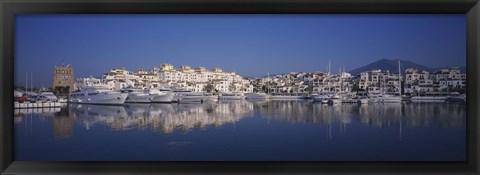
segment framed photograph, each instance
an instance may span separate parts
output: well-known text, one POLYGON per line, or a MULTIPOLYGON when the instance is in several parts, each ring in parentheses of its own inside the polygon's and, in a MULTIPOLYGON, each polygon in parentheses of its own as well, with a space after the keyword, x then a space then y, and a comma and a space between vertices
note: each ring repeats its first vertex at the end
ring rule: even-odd
POLYGON ((480 12, 478 1, 419 1, 413 2, 391 1, 259 1, 242 2, 225 1, 1 1, 1 91, 0 174, 118 174, 196 174, 200 173, 243 174, 330 174, 387 173, 391 174, 428 173, 479 174, 478 115, 479 22, 480 12))

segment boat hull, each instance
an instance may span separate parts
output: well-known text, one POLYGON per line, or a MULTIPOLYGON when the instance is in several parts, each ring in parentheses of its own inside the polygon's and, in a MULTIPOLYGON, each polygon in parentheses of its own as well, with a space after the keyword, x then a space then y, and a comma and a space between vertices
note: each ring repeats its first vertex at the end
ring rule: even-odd
POLYGON ((272 96, 265 94, 260 94, 252 93, 254 94, 249 94, 244 98, 249 99, 268 99, 272 96))
POLYGON ((178 99, 179 102, 182 103, 198 102, 202 102, 206 101, 207 98, 204 96, 179 96, 178 99))
POLYGON ((329 103, 332 104, 340 104, 343 102, 339 99, 335 99, 337 100, 329 100, 329 103))
POLYGON ((417 97, 413 97, 412 96, 411 101, 415 103, 420 103, 424 102, 429 103, 437 103, 446 102, 444 101, 448 98, 445 96, 441 96, 425 97, 421 97, 415 96, 417 97))
POLYGON ((95 104, 114 105, 123 105, 125 102, 128 95, 129 94, 123 93, 118 93, 114 94, 103 94, 90 96, 86 96, 76 97, 72 98, 69 102, 71 103, 86 104, 95 104))
POLYGON ((305 96, 272 96, 271 98, 275 100, 298 100, 305 99, 305 96))
POLYGON ((386 97, 388 98, 383 98, 382 97, 381 102, 386 103, 400 103, 402 102, 402 98, 400 97, 386 97))
POLYGON ((222 100, 240 100, 244 98, 243 96, 220 96, 219 99, 222 100))
POLYGON ((165 94, 159 94, 153 95, 151 102, 156 103, 169 103, 173 101, 175 94, 173 93, 167 93, 165 94))
POLYGON ((129 94, 125 102, 128 103, 150 103, 151 101, 151 97, 152 99, 151 95, 147 94, 134 94, 136 95, 129 94))

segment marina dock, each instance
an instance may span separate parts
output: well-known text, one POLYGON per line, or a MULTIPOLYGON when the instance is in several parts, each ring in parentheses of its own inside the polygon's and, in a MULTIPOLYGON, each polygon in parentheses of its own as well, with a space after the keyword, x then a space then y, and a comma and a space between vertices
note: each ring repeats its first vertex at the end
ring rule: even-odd
POLYGON ((43 102, 45 103, 39 102, 34 103, 24 102, 25 103, 14 102, 14 107, 15 109, 24 108, 52 108, 61 107, 62 105, 62 103, 56 102, 43 102))

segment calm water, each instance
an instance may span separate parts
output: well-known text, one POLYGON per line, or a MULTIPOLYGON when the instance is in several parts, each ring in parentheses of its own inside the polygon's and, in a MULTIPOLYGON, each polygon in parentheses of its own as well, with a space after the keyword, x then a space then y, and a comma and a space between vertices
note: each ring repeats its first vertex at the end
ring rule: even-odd
POLYGON ((15 160, 38 160, 67 161, 82 160, 122 161, 219 160, 228 160, 249 161, 253 160, 278 161, 314 160, 318 161, 438 161, 463 161, 466 157, 466 105, 457 103, 425 104, 380 104, 360 105, 356 104, 324 105, 307 101, 221 101, 213 103, 193 104, 128 104, 124 106, 72 105, 54 109, 28 109, 15 111, 15 160))

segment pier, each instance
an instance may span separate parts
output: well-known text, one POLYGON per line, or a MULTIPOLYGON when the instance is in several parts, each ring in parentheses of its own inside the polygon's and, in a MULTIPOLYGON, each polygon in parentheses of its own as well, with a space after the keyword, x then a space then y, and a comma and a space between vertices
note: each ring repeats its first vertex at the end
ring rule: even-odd
POLYGON ((14 102, 14 107, 15 109, 24 108, 52 108, 61 107, 62 105, 61 103, 57 102, 38 102, 34 103, 24 102, 25 103, 14 102))

